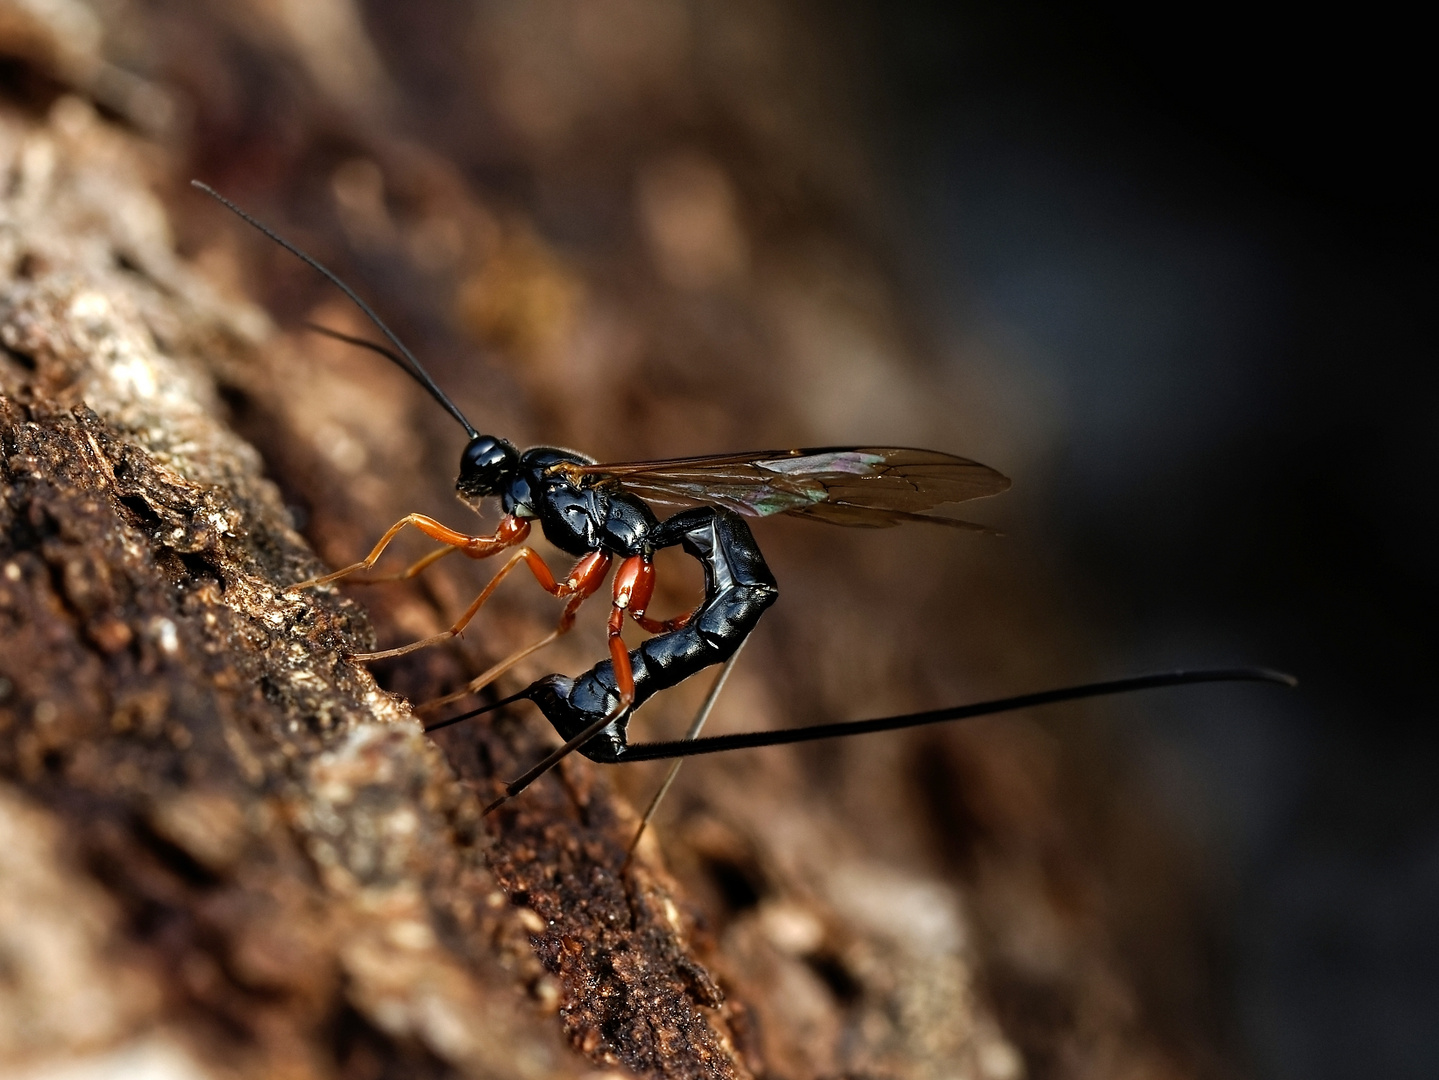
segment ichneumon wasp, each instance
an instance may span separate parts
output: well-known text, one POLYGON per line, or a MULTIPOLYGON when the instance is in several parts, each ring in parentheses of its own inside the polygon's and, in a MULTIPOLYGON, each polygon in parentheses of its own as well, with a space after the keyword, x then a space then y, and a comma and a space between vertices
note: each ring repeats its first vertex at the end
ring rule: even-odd
MULTIPOLYGON (((778 590, 745 518, 786 514, 843 526, 884 527, 913 522, 984 531, 982 527, 934 512, 934 508, 999 494, 1011 484, 1003 475, 977 462, 937 451, 890 447, 826 447, 603 464, 571 451, 546 446, 520 451, 504 439, 479 432, 374 311, 337 275, 205 184, 191 182, 336 285, 381 332, 393 348, 314 325, 311 329, 386 357, 414 377, 464 429, 468 437, 455 487, 467 503, 497 497, 505 514, 492 535, 467 535, 420 514, 409 514, 390 528, 362 561, 290 587, 293 591, 325 584, 372 567, 393 539, 409 526, 443 545, 397 576, 410 578, 456 550, 475 560, 510 552, 507 560, 449 631, 395 649, 352 656, 361 663, 396 656, 457 637, 509 573, 523 564, 547 592, 566 601, 554 631, 505 658, 457 692, 418 707, 432 709, 478 692, 524 658, 569 631, 583 602, 599 591, 617 559, 608 624, 608 658, 578 677, 550 674, 509 697, 428 725, 432 732, 524 699, 538 706, 565 742, 506 788, 484 811, 491 812, 576 750, 600 764, 646 761, 900 729, 1107 694, 1204 682, 1255 681, 1295 685, 1293 677, 1263 668, 1212 669, 1151 674, 900 716, 701 738, 700 729, 743 643, 778 590), (718 663, 724 665, 684 740, 631 744, 627 741, 628 716, 650 696, 718 663), (704 597, 692 612, 661 622, 646 614, 655 583, 654 551, 680 545, 704 570, 704 597), (548 542, 579 561, 561 578, 525 542, 537 520, 548 542), (632 651, 620 636, 626 617, 653 635, 632 651), (650 503, 682 508, 661 520, 650 503)), ((678 768, 678 759, 642 820, 647 823, 678 768)))

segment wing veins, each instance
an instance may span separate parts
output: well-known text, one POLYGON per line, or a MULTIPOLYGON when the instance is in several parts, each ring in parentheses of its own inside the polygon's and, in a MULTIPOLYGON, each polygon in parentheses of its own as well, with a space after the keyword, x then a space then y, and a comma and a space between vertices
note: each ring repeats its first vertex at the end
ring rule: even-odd
POLYGON ((924 511, 997 494, 1009 487, 1009 481, 996 471, 971 460, 935 451, 890 447, 829 447, 714 455, 641 462, 556 466, 577 479, 586 475, 601 483, 612 482, 642 499, 672 505, 718 504, 743 515, 759 517, 786 514, 857 527, 886 527, 909 521, 925 521, 974 529, 984 527, 924 511))

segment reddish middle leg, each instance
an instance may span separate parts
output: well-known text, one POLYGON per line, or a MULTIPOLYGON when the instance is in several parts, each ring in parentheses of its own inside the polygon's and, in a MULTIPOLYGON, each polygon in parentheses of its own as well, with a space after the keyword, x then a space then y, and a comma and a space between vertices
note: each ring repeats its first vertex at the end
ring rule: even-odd
POLYGON ((608 622, 608 646, 614 668, 618 699, 609 712, 552 752, 520 777, 508 784, 503 795, 486 806, 482 812, 488 814, 550 770, 566 757, 626 713, 633 704, 635 693, 633 671, 628 652, 620 634, 626 614, 637 610, 642 611, 652 594, 654 583, 653 565, 643 556, 631 556, 621 563, 614 581, 612 606, 608 622))
MULTIPOLYGON (((477 692, 488 685, 526 657, 555 641, 573 627, 579 608, 602 585, 612 559, 607 553, 594 552, 579 560, 564 581, 557 583, 543 560, 526 547, 508 562, 499 573, 507 573, 522 558, 526 559, 542 588, 558 597, 569 597, 555 630, 501 660, 457 692, 416 705, 416 711, 430 710, 448 704, 477 692)), ((444 640, 453 635, 441 634, 426 642, 444 640)), ((481 604, 486 597, 483 593, 476 603, 481 604)))
POLYGON ((653 635, 663 634, 682 628, 689 623, 698 608, 669 620, 657 620, 649 618, 646 612, 655 587, 656 573, 652 562, 641 556, 628 559, 621 565, 616 577, 616 605, 625 609, 633 620, 644 630, 653 635), (620 591, 622 581, 627 582, 624 600, 621 604, 620 591))
POLYGON ((625 714, 633 705, 635 694, 633 670, 628 652, 620 635, 627 614, 643 627, 653 633, 679 628, 689 623, 694 611, 664 622, 647 619, 644 612, 652 596, 655 582, 655 572, 651 560, 644 556, 631 556, 623 561, 616 573, 612 606, 607 625, 609 650, 614 670, 615 685, 618 695, 614 706, 602 717, 597 719, 544 758, 524 774, 505 786, 504 794, 486 806, 482 812, 488 814, 516 795, 625 714))
POLYGON ((655 575, 652 561, 642 556, 630 556, 621 563, 615 575, 612 606, 607 625, 607 643, 614 668, 619 699, 611 714, 614 718, 620 716, 632 705, 634 697, 633 672, 628 650, 620 636, 625 615, 642 615, 653 593, 655 575))

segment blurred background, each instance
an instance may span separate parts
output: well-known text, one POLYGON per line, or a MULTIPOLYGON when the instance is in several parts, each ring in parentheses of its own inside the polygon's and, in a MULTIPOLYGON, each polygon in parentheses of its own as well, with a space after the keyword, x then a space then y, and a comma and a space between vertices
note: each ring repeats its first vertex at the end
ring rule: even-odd
MULTIPOLYGON (((716 721, 730 729, 893 712, 1158 668, 1256 662, 1298 674, 1299 693, 1244 687, 1180 692, 848 747, 809 748, 795 758, 691 767, 660 827, 706 857, 665 850, 724 938, 766 887, 723 823, 822 804, 858 846, 959 889, 980 935, 985 995, 1032 1076, 1431 1077, 1439 1073, 1439 736, 1424 658, 1432 652, 1439 413, 1432 339, 1434 213, 1417 28, 1380 5, 1328 22, 1263 3, 1138 12, 1117 4, 606 0, 98 1, 14 6, 72 18, 74 53, 4 67, 7 92, 41 105, 74 84, 162 149, 183 251, 260 299, 282 326, 317 316, 356 333, 364 330, 303 268, 255 243, 180 186, 198 174, 274 221, 369 295, 484 430, 620 459, 787 445, 876 442, 931 446, 975 457, 1015 478, 1014 491, 973 513, 1006 537, 856 534, 779 521, 756 530, 783 586, 716 721), (1013 918, 1035 886, 1048 914, 1013 918)), ((233 378, 226 398, 326 559, 348 562, 395 508, 457 516, 446 494, 460 435, 388 369, 296 335, 327 373, 285 404, 233 378), (275 425, 289 407, 314 445, 287 448, 275 425)), ((399 596, 374 601, 378 624, 398 644, 431 625, 399 596)), ((400 691, 458 677, 441 657, 381 672, 400 691)), ((497 603, 496 626, 534 635, 548 610, 521 596, 497 603)), ((532 671, 582 669, 598 652, 594 625, 532 671)), ((853 976, 828 959, 809 965, 841 1005, 853 976)), ((697 581, 678 565, 665 601, 679 609, 697 581)), ((688 689, 654 721, 681 725, 699 690, 688 689)), ((464 601, 441 576, 436 607, 464 601)))
POLYGON ((1006 425, 1050 424, 1041 465, 1020 477, 1026 543, 1070 588, 1083 625, 1101 629, 1118 666, 1139 668, 1193 657, 1262 658, 1301 676, 1295 697, 1237 694, 1218 712, 1204 699, 1179 695, 1124 722, 1124 736, 1149 789, 1203 853, 1223 1007, 1258 1076, 1433 1076, 1439 1068, 1439 939, 1430 916, 1439 906, 1439 753, 1432 678, 1435 510, 1429 487, 1436 462, 1436 364, 1427 315, 1435 285, 1433 169, 1422 146, 1420 67, 1406 16, 1387 4, 1328 23, 1279 5, 1220 4, 1179 12, 1062 3, 902 5, 859 15, 878 71, 873 117, 915 294, 944 343, 983 342, 997 381, 1031 396, 1006 425))

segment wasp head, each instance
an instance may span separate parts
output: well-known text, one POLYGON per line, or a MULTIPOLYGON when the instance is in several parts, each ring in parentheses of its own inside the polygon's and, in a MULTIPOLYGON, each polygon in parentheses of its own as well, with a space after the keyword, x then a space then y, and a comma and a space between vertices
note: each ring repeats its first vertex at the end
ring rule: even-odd
POLYGON ((517 473, 520 456, 514 446, 505 440, 486 435, 476 435, 468 444, 462 455, 456 487, 462 496, 468 499, 476 499, 486 496, 502 494, 517 473))

